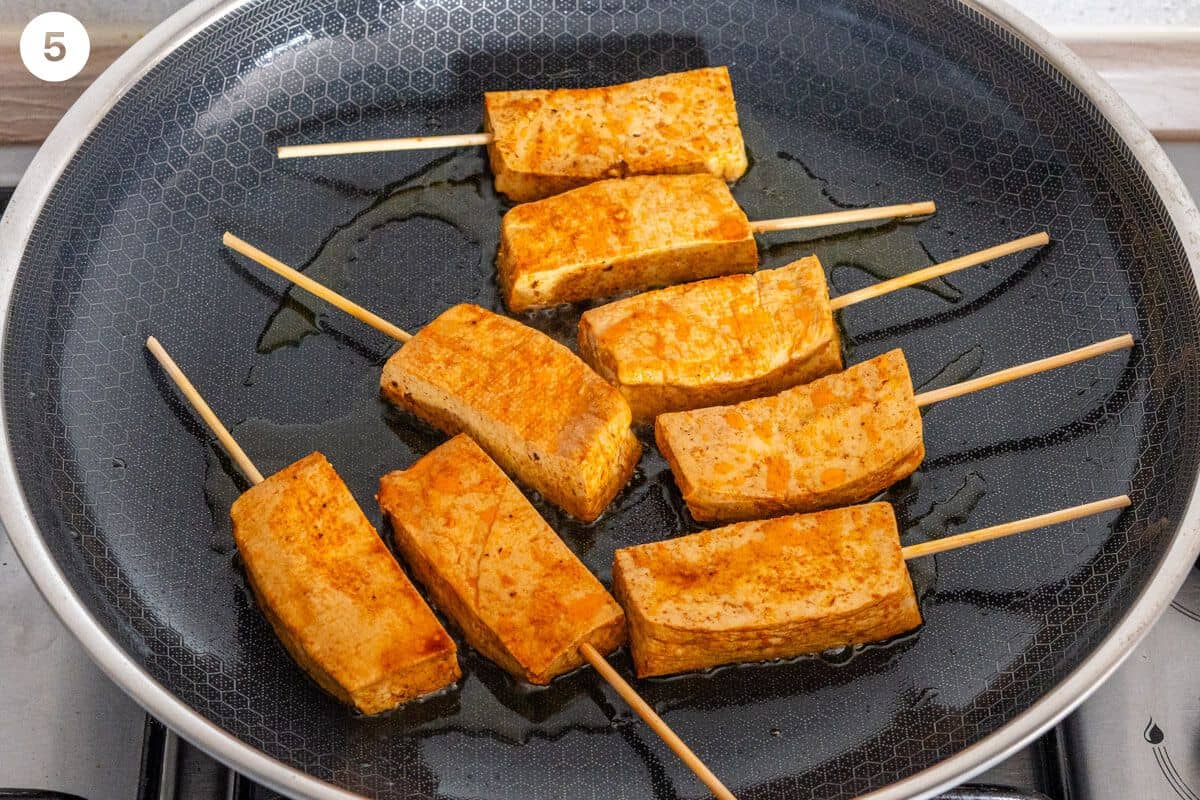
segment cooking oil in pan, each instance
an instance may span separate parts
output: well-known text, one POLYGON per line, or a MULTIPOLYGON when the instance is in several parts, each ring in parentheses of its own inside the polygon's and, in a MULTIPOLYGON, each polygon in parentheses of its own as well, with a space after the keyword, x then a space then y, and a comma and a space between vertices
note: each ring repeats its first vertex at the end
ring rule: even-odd
MULTIPOLYGON (((495 283, 494 264, 500 217, 508 206, 493 190, 482 152, 466 150, 438 159, 392 185, 345 224, 333 230, 302 270, 408 330, 416 330, 455 302, 472 302, 505 314, 495 283)), ((294 425, 251 419, 234 426, 233 433, 267 474, 316 449, 326 453, 385 540, 391 538, 373 499, 381 474, 407 467, 446 438, 424 423, 390 406, 378 396, 381 361, 398 345, 295 288, 287 293, 262 329, 257 360, 244 381, 248 391, 265 393, 289 384, 281 348, 314 348, 315 360, 337 356, 354 360, 344 403, 330 419, 294 425)), ((522 686, 459 641, 464 676, 457 688, 372 721, 357 736, 387 736, 400 729, 425 735, 453 731, 511 741, 560 736, 568 730, 598 730, 630 724, 635 718, 588 669, 580 670, 543 687, 522 686)), ((572 519, 530 492, 529 499, 590 569, 608 584, 614 549, 697 531, 656 446, 649 425, 636 430, 646 452, 632 480, 598 521, 587 525, 572 519)), ((821 231, 773 234, 760 240, 764 265, 772 267, 816 251, 831 274, 836 294, 856 271, 884 279, 932 262, 918 238, 920 222, 893 222, 821 231)), ((781 683, 795 687, 828 680, 853 660, 888 661, 914 639, 912 634, 889 642, 766 664, 729 666, 702 673, 641 682, 648 700, 662 711, 679 706, 725 707, 751 701, 749 673, 766 670, 789 672, 781 683)), ((754 218, 769 204, 774 216, 827 211, 845 206, 823 180, 792 154, 753 157, 753 166, 734 191, 754 218)), ((214 520, 214 549, 227 554, 233 550, 227 509, 243 487, 224 456, 212 455, 205 489, 214 520)), ((573 349, 579 316, 592 302, 532 312, 517 317, 573 349)), ((937 509, 928 511, 905 536, 933 536, 973 508, 973 489, 965 488, 937 509)), ((936 578, 930 565, 913 564, 914 583, 923 597, 936 578)), ((959 292, 941 279, 923 287, 945 301, 956 302, 959 292)), ((622 672, 632 672, 623 650, 612 658, 622 672)), ((885 496, 903 496, 909 481, 885 496)))
MULTIPOLYGON (((494 308, 496 300, 492 266, 498 242, 499 219, 507 205, 493 190, 483 156, 472 148, 439 159, 387 187, 381 196, 344 224, 331 231, 312 258, 298 268, 323 285, 346 294, 405 329, 416 330, 456 302, 472 302, 494 308), (404 245, 414 223, 446 227, 448 235, 429 243, 436 251, 412 253, 419 267, 396 253, 381 252, 379 244, 404 245), (358 273, 369 270, 385 275, 384 292, 356 293, 363 276, 358 273)), ((319 331, 320 319, 330 313, 336 315, 338 329, 353 330, 344 316, 300 288, 288 289, 278 309, 271 315, 259 339, 258 352, 265 354, 279 347, 297 344, 303 337, 319 331)))
POLYGON ((954 357, 929 378, 923 381, 916 388, 918 392, 924 392, 946 387, 967 380, 976 374, 982 365, 984 353, 982 346, 975 345, 954 357))

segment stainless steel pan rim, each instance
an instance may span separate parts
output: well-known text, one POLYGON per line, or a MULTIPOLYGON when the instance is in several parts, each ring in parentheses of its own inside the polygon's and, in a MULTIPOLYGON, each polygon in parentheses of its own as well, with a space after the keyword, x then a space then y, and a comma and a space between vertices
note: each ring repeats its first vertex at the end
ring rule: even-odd
MULTIPOLYGON (((294 769, 254 749, 200 716, 153 679, 112 640, 69 586, 36 527, 16 473, 7 435, 0 442, 0 519, 24 565, 51 606, 103 671, 148 711, 186 739, 238 771, 289 796, 336 799, 352 798, 356 795, 294 769)), ((1074 709, 1120 664, 1165 609, 1200 553, 1200 489, 1194 490, 1174 541, 1154 575, 1123 620, 1066 680, 1000 729, 938 764, 867 796, 879 799, 929 796, 959 783, 1011 754, 1074 709)), ((48 195, 79 146, 120 97, 165 56, 212 21, 250 0, 195 0, 134 45, 99 78, 61 120, 32 162, 0 223, 0 298, 0 331, 6 331, 10 300, 22 252, 48 195)), ((1181 238, 1194 274, 1200 283, 1200 213, 1159 144, 1123 100, 1096 73, 1043 28, 1001 0, 961 0, 1012 33, 1071 80, 1109 121, 1149 176, 1181 238)), ((8 428, 0 405, 0 431, 8 428)))

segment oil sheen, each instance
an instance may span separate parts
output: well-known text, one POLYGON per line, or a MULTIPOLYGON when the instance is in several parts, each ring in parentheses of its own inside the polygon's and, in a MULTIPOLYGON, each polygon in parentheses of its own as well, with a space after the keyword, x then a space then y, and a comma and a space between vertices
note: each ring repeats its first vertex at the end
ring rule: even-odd
MULTIPOLYGON (((499 219, 509 206, 493 189, 482 150, 470 149, 431 159, 426 166, 390 184, 344 224, 331 230, 301 271, 412 332, 455 303, 471 302, 505 314, 493 275, 499 219), (418 275, 406 271, 405 253, 438 252, 437 266, 418 275)), ((233 424, 233 434, 268 474, 317 449, 326 454, 390 546, 390 534, 373 499, 381 474, 406 467, 446 438, 438 431, 381 400, 378 390, 379 369, 398 345, 297 288, 282 293, 278 307, 262 325, 256 362, 243 381, 248 388, 294 380, 309 348, 343 355, 350 378, 342 400, 303 423, 249 419, 233 424)), ((628 726, 637 719, 598 677, 582 669, 540 688, 520 684, 472 651, 459 637, 464 677, 456 687, 355 728, 354 736, 379 737, 418 732, 424 737, 451 731, 510 742, 628 726)), ((701 528, 688 514, 647 425, 637 431, 645 452, 633 478, 598 521, 582 525, 530 492, 532 503, 590 569, 609 585, 614 549, 688 533, 701 528)), ((762 266, 770 268, 813 253, 822 258, 834 295, 933 263, 920 237, 934 230, 930 221, 904 221, 772 234, 759 238, 762 266)), ((885 665, 920 632, 888 642, 764 664, 735 665, 702 673, 639 682, 647 699, 662 712, 676 707, 735 708, 754 715, 746 672, 774 671, 776 686, 836 683, 848 662, 863 660, 885 665)), ((769 135, 747 124, 753 166, 733 191, 753 218, 823 212, 848 207, 833 188, 795 155, 768 149, 769 135)), ((906 543, 937 535, 966 518, 986 488, 978 479, 918 518, 908 519, 904 508, 920 473, 881 496, 896 503, 906 543)), ((229 570, 239 572, 227 509, 245 486, 225 456, 214 451, 209 459, 205 490, 214 525, 212 549, 229 556, 229 570)), ((517 317, 574 350, 578 318, 593 302, 535 311, 517 317)), ((914 290, 933 295, 943 308, 958 302, 961 293, 943 278, 914 290)), ((922 599, 932 591, 937 578, 932 563, 913 566, 914 583, 922 599)), ((977 364, 968 353, 947 361, 946 374, 960 380, 977 364)), ((858 360, 857 335, 867 324, 842 330, 848 364, 858 360)), ((626 652, 612 656, 619 670, 632 673, 626 652)), ((777 736, 779 720, 765 718, 757 722, 777 736)), ((239 574, 230 583, 245 586, 239 574)), ((253 603, 243 588, 242 602, 253 603)))

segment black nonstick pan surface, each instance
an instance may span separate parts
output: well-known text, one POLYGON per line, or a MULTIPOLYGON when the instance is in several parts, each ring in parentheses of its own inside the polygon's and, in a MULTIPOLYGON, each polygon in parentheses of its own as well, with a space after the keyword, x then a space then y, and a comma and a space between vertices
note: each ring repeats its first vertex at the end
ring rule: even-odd
MULTIPOLYGON (((292 793, 455 798, 702 798, 705 789, 595 675, 581 671, 544 688, 523 687, 463 646, 464 679, 455 689, 382 718, 361 719, 319 691, 290 660, 251 599, 232 544, 227 508, 245 485, 142 350, 148 333, 164 342, 265 473, 318 449, 327 454, 377 525, 374 491, 381 473, 410 465, 444 437, 378 398, 379 367, 396 344, 223 250, 219 236, 227 228, 411 330, 462 300, 501 310, 492 267, 503 200, 495 194, 481 149, 277 162, 278 144, 479 130, 482 89, 603 84, 709 64, 729 65, 753 167, 734 189, 752 219, 933 198, 940 210, 929 220, 762 236, 764 267, 817 252, 836 293, 1045 228, 1054 244, 849 309, 840 319, 849 363, 901 346, 919 388, 931 388, 1131 331, 1136 348, 935 406, 924 414, 928 455, 919 472, 883 495, 896 506, 906 544, 1125 492, 1135 501, 1128 510, 914 562, 925 626, 902 639, 847 651, 637 684, 668 722, 741 798, 845 798, 909 779, 899 790, 923 791, 970 771, 1062 712, 1100 679, 1161 606, 1196 549, 1191 504, 1200 448, 1197 294, 1177 197, 1166 197, 1144 154, 1154 149, 1118 127, 1038 49, 974 6, 926 2, 510 3, 201 2, 148 62, 91 99, 52 141, 73 143, 59 170, 33 175, 5 222, 8 304, 3 346, 6 524, 26 563, 69 624, 126 689, 220 756, 292 793)), ((598 523, 577 525, 535 496, 534 503, 580 557, 607 582, 614 548, 695 531, 648 430, 638 474, 598 523)), ((572 346, 579 306, 520 317, 572 346)))

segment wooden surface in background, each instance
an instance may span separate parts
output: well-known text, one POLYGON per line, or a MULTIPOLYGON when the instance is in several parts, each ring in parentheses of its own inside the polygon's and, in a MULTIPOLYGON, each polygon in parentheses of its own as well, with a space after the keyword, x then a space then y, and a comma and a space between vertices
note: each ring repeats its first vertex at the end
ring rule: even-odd
MULTIPOLYGON (((1158 138, 1165 140, 1200 140, 1200 29, 1132 28, 1101 27, 1093 29, 1063 29, 1056 32, 1122 94, 1158 138)), ((140 30, 101 28, 89 30, 92 46, 88 63, 78 77, 58 84, 39 81, 26 71, 18 54, 19 29, 0 28, 0 146, 40 143, 89 83, 145 32, 140 30)))
POLYGON ((1153 28, 1126 30, 1098 28, 1094 29, 1070 29, 1057 32, 1067 44, 1117 90, 1139 115, 1151 131, 1161 140, 1200 140, 1200 30, 1153 28))
POLYGON ((89 60, 78 76, 60 83, 44 82, 31 75, 23 65, 19 52, 20 29, 0 28, 0 145, 35 144, 43 140, 69 107, 95 78, 145 32, 122 29, 89 29, 91 48, 89 60))

